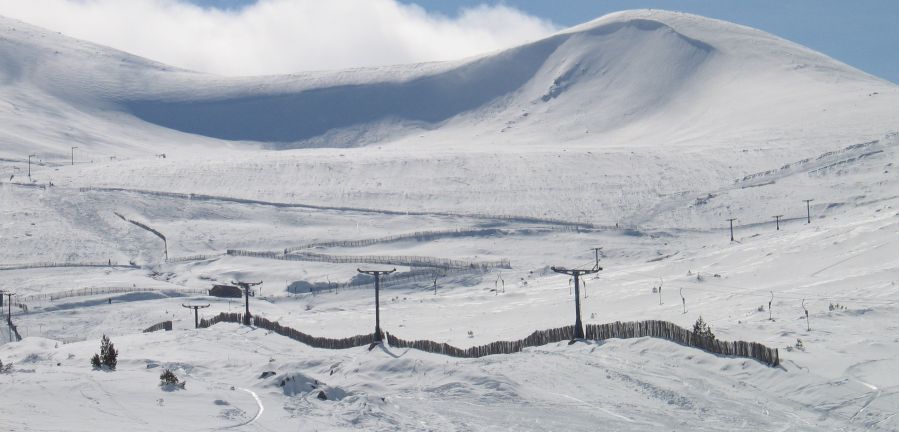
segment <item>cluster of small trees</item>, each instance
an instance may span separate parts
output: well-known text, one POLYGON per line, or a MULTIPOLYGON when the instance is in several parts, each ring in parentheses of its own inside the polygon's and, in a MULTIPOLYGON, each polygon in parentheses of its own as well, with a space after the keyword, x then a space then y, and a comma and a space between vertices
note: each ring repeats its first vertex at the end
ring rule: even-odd
POLYGON ((116 370, 118 352, 108 337, 104 334, 101 340, 100 354, 95 354, 91 359, 91 365, 96 369, 105 368, 109 370, 116 370))

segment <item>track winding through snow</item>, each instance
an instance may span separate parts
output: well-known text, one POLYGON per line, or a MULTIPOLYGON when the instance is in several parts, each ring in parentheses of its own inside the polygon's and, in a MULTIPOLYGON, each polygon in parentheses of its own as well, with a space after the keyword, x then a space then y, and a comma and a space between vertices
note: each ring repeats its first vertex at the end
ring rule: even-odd
POLYGON ((227 427, 227 429, 231 429, 251 424, 257 421, 261 416, 264 411, 264 406, 261 400, 256 393, 251 390, 240 387, 236 388, 250 394, 254 399, 258 407, 258 410, 255 416, 251 419, 245 422, 231 426, 227 427))

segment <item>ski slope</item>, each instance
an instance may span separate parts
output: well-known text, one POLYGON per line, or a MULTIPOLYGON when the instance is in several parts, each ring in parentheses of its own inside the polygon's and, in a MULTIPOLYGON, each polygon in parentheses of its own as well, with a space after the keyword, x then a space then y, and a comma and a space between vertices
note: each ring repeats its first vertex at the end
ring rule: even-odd
POLYGON ((556 430, 648 430, 898 430, 899 384, 896 380, 899 231, 899 87, 776 36, 734 24, 676 12, 641 10, 615 13, 519 47, 458 61, 276 76, 228 78, 185 71, 0 17, 0 270, 0 289, 15 291, 31 311, 12 310, 23 341, 0 345, 0 361, 15 363, 13 374, 0 374, 0 428, 11 430, 148 430, 556 430), (391 348, 316 350, 263 330, 227 324, 196 331, 185 303, 210 303, 203 316, 242 309, 242 302, 196 295, 197 291, 234 280, 264 280, 251 311, 316 336, 344 337, 373 331, 373 288, 359 280, 356 269, 370 265, 295 260, 303 254, 367 257, 422 257, 479 262, 509 259, 512 268, 477 271, 397 267, 398 272, 435 271, 436 283, 428 276, 386 282, 381 295, 381 327, 404 339, 428 339, 468 347, 572 323, 574 304, 569 280, 548 267, 593 267, 596 246, 602 246, 602 273, 586 278, 582 317, 588 323, 658 319, 689 327, 701 315, 722 339, 756 341, 779 349, 783 365, 774 369, 747 359, 720 357, 660 340, 640 339, 548 345, 512 355, 462 359, 391 348), (87 363, 106 333, 121 351, 117 372, 91 371, 87 363), (164 391, 156 385, 162 367, 187 380, 186 390, 164 391), (141 329, 173 319, 173 332, 142 334, 141 329), (229 255, 229 250, 269 252, 280 260, 229 255), (736 217, 735 242, 730 242, 727 219, 736 217))

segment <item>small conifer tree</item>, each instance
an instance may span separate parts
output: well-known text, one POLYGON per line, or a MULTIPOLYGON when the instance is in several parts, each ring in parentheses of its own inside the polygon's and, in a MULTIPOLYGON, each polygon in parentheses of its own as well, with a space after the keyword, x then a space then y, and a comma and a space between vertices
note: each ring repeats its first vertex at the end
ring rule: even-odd
POLYGON ((160 376, 161 381, 160 385, 177 385, 179 382, 179 380, 175 374, 169 369, 165 369, 160 376))
POLYGON ((104 334, 101 339, 100 353, 94 355, 91 359, 91 364, 94 368, 98 369, 102 367, 105 367, 111 370, 115 370, 117 365, 117 360, 118 352, 108 337, 104 334))
POLYGON ((101 362, 100 358, 98 354, 94 354, 91 358, 91 364, 93 368, 98 369, 101 367, 101 362))
POLYGON ((107 367, 111 370, 115 370, 117 365, 117 360, 118 352, 115 348, 114 345, 106 335, 103 335, 101 342, 101 348, 99 356, 100 356, 103 365, 107 367))
POLYGON ((694 324, 693 329, 693 333, 700 338, 704 340, 714 340, 715 336, 707 323, 700 316, 694 324))

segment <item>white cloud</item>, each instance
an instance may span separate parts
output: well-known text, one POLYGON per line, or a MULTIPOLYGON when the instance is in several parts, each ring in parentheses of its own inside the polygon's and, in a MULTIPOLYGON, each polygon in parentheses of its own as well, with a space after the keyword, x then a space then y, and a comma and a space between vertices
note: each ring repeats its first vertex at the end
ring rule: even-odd
POLYGON ((556 30, 553 24, 506 6, 481 6, 463 10, 455 18, 429 13, 420 7, 391 0, 264 0, 240 10, 223 10, 203 8, 179 0, 0 0, 0 14, 80 38, 180 67, 225 75, 281 74, 309 70, 319 70, 455 59, 512 46, 550 34, 556 30))

